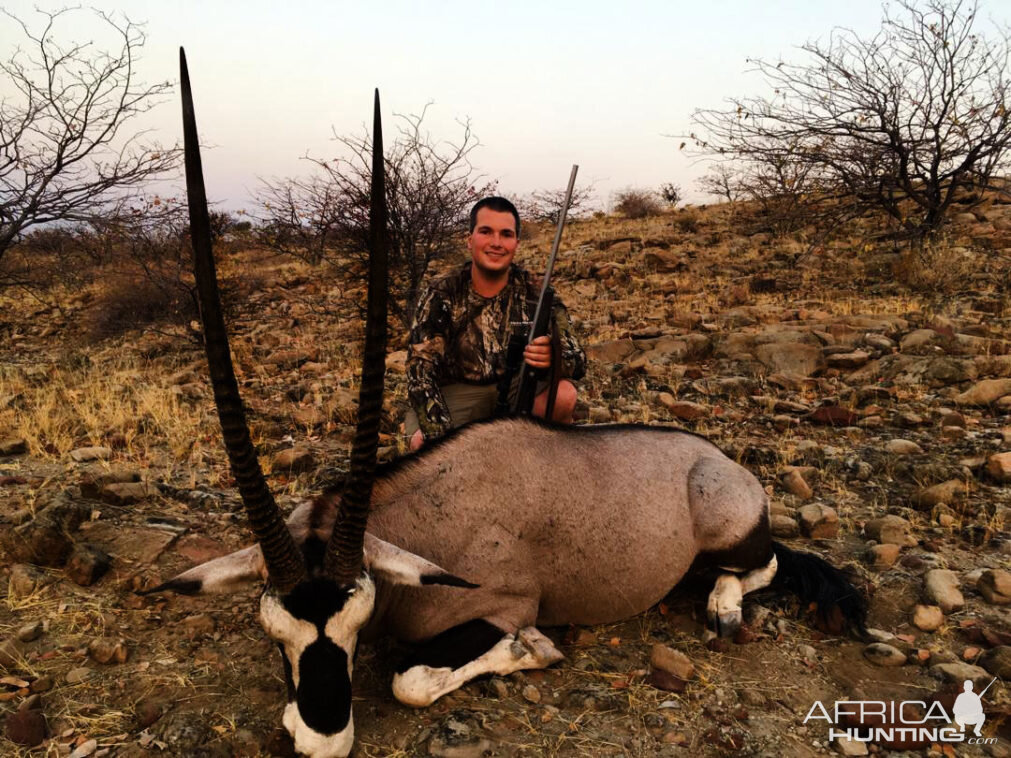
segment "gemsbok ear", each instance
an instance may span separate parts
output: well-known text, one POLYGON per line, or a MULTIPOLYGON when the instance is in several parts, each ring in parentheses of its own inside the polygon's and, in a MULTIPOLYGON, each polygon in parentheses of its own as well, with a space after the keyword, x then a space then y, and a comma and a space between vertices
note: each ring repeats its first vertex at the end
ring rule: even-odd
POLYGON ((430 561, 393 545, 366 532, 364 540, 364 566, 374 576, 390 584, 411 586, 444 585, 466 588, 476 588, 480 585, 469 582, 446 571, 430 561))
POLYGON ((257 581, 262 582, 266 581, 267 573, 262 553, 259 545, 254 545, 200 564, 184 572, 154 588, 137 593, 144 595, 167 591, 190 595, 206 593, 224 593, 236 591, 257 581))

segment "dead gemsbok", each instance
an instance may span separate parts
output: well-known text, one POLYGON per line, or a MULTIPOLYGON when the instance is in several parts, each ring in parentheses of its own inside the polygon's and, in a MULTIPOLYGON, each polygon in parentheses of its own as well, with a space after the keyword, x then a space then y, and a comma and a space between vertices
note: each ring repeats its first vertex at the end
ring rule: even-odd
POLYGON ((703 438, 677 430, 639 426, 559 427, 516 417, 467 426, 416 454, 377 468, 375 458, 383 392, 386 278, 384 178, 378 92, 375 105, 368 315, 358 422, 347 487, 296 508, 286 524, 261 474, 237 389, 217 293, 189 82, 182 58, 187 180, 197 275, 210 372, 228 454, 258 544, 188 570, 152 591, 224 592, 246 581, 267 580, 260 602, 260 623, 280 647, 289 691, 283 721, 300 752, 318 758, 347 755, 352 749, 351 674, 357 638, 387 634, 419 645, 393 678, 393 693, 402 703, 424 707, 478 675, 546 667, 564 657, 536 625, 600 624, 637 615, 661 600, 696 562, 723 568, 708 602, 709 621, 720 634, 732 634, 740 624, 742 595, 775 582, 862 630, 865 601, 840 572, 816 556, 792 551, 771 541, 766 494, 756 478, 703 438))

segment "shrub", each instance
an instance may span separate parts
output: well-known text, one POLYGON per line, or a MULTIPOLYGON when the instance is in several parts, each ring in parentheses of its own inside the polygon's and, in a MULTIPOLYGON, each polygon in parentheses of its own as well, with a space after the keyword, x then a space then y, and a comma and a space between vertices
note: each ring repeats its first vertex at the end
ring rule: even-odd
POLYGON ((615 200, 615 211, 631 219, 636 219, 659 215, 664 211, 655 193, 649 190, 632 188, 628 188, 617 193, 615 200))

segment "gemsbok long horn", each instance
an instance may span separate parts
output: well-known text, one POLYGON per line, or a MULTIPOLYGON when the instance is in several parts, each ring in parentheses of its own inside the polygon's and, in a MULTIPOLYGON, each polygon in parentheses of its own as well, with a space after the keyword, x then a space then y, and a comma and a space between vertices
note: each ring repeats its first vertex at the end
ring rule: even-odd
POLYGON ((348 485, 343 493, 335 527, 328 543, 324 569, 339 585, 350 586, 357 580, 362 570, 364 538, 375 472, 384 387, 388 280, 387 257, 387 209, 385 193, 385 175, 379 92, 375 90, 371 192, 370 197, 369 253, 370 257, 366 332, 356 431, 352 450, 348 485))
POLYGON ((291 591, 304 577, 306 572, 303 560, 266 483, 250 435, 231 359, 228 339, 221 307, 211 243, 210 227, 191 89, 184 50, 180 47, 180 61, 186 181, 195 274, 206 352, 215 401, 230 465, 246 510, 251 528, 261 547, 271 584, 281 595, 291 591))

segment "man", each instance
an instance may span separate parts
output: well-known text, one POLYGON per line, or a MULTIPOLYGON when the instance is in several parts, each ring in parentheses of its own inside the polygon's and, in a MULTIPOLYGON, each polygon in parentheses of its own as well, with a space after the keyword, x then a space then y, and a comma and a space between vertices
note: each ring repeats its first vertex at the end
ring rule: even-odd
MULTIPOLYGON (((425 441, 439 438, 451 428, 492 415, 496 404, 498 383, 504 373, 507 347, 513 326, 532 319, 541 287, 528 272, 513 263, 520 236, 520 219, 514 204, 501 197, 487 197, 476 203, 471 211, 467 246, 472 258, 464 267, 433 282, 420 300, 411 332, 407 363, 408 393, 411 406, 404 423, 411 451, 419 449, 425 441)), ((573 336, 565 308, 556 297, 552 317, 561 345, 561 375, 578 380, 585 372, 585 355, 573 336)), ((561 380, 559 384, 551 420, 571 424, 577 391, 570 381, 561 380)), ((532 367, 546 372, 552 365, 551 337, 541 336, 525 348, 524 361, 532 367)), ((548 388, 543 388, 534 400, 533 414, 543 418, 546 411, 548 388)))

